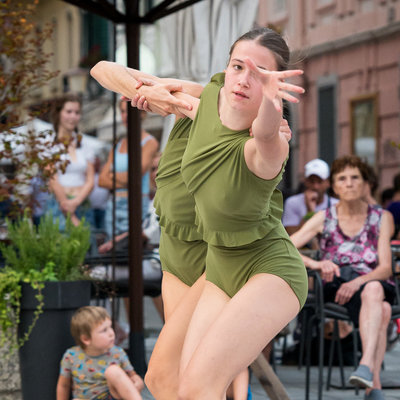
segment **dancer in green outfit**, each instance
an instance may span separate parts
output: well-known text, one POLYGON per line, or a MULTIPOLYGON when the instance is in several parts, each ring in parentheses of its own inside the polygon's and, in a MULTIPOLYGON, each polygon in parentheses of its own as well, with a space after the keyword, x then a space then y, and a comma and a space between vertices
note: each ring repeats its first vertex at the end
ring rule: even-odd
MULTIPOLYGON (((189 321, 204 284, 205 259, 207 246, 196 229, 195 220, 194 201, 183 182, 180 172, 181 161, 186 145, 192 122, 191 118, 183 118, 178 120, 170 134, 167 145, 163 152, 157 176, 157 189, 155 203, 160 220, 160 224, 162 231, 160 243, 160 256, 163 269, 163 279, 162 288, 165 318, 166 323, 163 328, 152 354, 146 379, 147 385, 156 399, 172 399, 177 397, 178 376, 181 350, 189 321)), ((116 88, 119 77, 124 76, 125 69, 116 64, 102 62, 91 73, 109 89, 116 88), (110 70, 115 71, 115 76, 110 70)), ((234 382, 242 381, 242 384, 235 384, 235 392, 243 392, 243 399, 247 399, 248 374, 246 368, 234 382)), ((183 84, 184 89, 191 92, 195 96, 199 94, 203 88, 195 84, 183 84)), ((168 90, 178 87, 172 80, 159 80, 165 83, 168 90)), ((290 135, 290 130, 285 120, 281 129, 290 135)), ((129 70, 143 79, 148 76, 137 71, 129 70)), ((166 90, 165 94, 167 98, 171 95, 166 90)), ((159 89, 153 93, 159 96, 159 89)), ((166 108, 169 102, 165 101, 166 108)))
MULTIPOLYGON (((301 260, 280 224, 280 200, 275 188, 280 179, 288 152, 287 137, 279 132, 281 116, 281 99, 298 102, 288 91, 302 93, 302 88, 282 82, 284 78, 299 75, 300 71, 276 71, 288 60, 288 51, 279 35, 269 30, 252 31, 238 40, 234 45, 225 77, 219 74, 206 88, 200 101, 183 93, 175 93, 176 98, 188 101, 192 106, 177 109, 167 108, 157 99, 148 103, 153 111, 182 113, 195 119, 183 165, 183 177, 196 202, 199 229, 208 243, 206 275, 207 280, 186 337, 181 367, 180 398, 221 399, 232 379, 254 359, 265 345, 294 317, 304 302, 307 289, 306 276, 301 260), (254 138, 249 137, 250 127, 254 138)), ((117 91, 130 98, 137 92, 134 82, 143 77, 130 72, 131 90, 127 89, 122 79, 120 89, 106 79, 101 82, 104 86, 117 91)), ((158 93, 169 101, 169 90, 158 81, 156 85, 158 93)), ((143 86, 138 90, 149 100, 151 87, 143 86)))

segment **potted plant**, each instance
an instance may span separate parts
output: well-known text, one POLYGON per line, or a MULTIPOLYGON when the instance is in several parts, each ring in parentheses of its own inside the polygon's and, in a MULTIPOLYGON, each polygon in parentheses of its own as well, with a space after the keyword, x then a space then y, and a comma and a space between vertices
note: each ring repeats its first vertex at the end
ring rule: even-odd
POLYGON ((60 232, 58 223, 54 222, 51 214, 45 216, 37 228, 33 225, 27 213, 16 222, 8 224, 8 244, 0 244, 0 249, 5 260, 5 268, 0 271, 0 345, 7 345, 11 352, 19 349, 23 399, 54 399, 59 369, 59 363, 64 351, 74 343, 70 334, 69 325, 72 314, 77 308, 90 304, 91 284, 86 275, 83 262, 90 245, 90 230, 84 222, 75 227, 68 218, 65 232, 60 232))

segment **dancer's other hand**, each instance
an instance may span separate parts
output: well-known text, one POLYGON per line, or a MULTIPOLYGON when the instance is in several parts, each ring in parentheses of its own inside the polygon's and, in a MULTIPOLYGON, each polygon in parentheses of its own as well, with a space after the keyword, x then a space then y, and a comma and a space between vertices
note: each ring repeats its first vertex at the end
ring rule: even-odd
POLYGON ((141 90, 131 100, 131 104, 132 106, 144 111, 157 113, 162 116, 166 116, 170 114, 175 114, 181 117, 185 116, 178 111, 178 108, 183 108, 188 110, 192 110, 192 105, 186 101, 176 98, 173 93, 182 91, 182 85, 169 83, 167 84, 157 83, 148 79, 139 80, 136 88, 141 90))
POLYGON ((298 103, 299 99, 288 92, 302 94, 306 91, 302 87, 285 82, 284 79, 289 78, 303 74, 302 70, 271 71, 258 67, 251 58, 246 58, 244 61, 249 68, 259 80, 263 88, 263 95, 271 101, 278 112, 282 112, 282 100, 284 99, 293 103, 298 103))

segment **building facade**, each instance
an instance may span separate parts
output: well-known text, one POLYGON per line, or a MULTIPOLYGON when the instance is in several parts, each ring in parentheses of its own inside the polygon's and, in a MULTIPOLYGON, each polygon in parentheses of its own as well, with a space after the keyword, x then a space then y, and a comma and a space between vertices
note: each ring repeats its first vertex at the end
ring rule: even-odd
POLYGON ((52 54, 49 60, 49 69, 59 72, 58 76, 42 89, 40 97, 48 98, 53 95, 57 95, 70 90, 87 91, 86 84, 89 80, 82 81, 85 87, 77 87, 70 77, 79 74, 83 77, 85 69, 87 78, 89 68, 101 59, 108 59, 112 53, 112 25, 105 20, 60 0, 40 0, 37 6, 35 17, 36 22, 39 28, 50 23, 53 27, 53 35, 45 44, 45 51, 52 54))
POLYGON ((299 105, 290 108, 290 117, 294 134, 291 146, 291 186, 295 187, 302 179, 303 167, 307 161, 319 157, 330 163, 337 157, 347 154, 356 154, 366 159, 374 166, 379 178, 379 190, 391 186, 393 176, 400 171, 400 150, 392 144, 400 142, 400 1, 396 0, 260 0, 257 25, 274 27, 282 32, 293 52, 293 65, 304 70, 301 84, 307 89, 299 105))

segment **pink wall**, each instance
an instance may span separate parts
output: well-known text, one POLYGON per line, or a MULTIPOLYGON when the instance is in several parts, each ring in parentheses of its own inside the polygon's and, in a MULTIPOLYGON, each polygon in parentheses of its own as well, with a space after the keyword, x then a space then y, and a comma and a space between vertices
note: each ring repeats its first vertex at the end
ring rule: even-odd
POLYGON ((299 129, 295 133, 298 145, 294 151, 299 152, 295 158, 299 162, 293 169, 294 177, 301 181, 304 163, 318 156, 318 139, 317 96, 318 82, 322 77, 335 76, 337 80, 337 122, 336 143, 338 156, 350 153, 352 148, 350 112, 350 100, 359 96, 377 94, 378 100, 378 144, 376 169, 379 176, 380 190, 391 185, 393 176, 400 171, 400 150, 393 148, 391 141, 400 142, 400 0, 286 0, 287 8, 278 15, 274 15, 273 8, 266 6, 275 2, 259 0, 264 5, 260 8, 257 23, 263 26, 272 24, 282 29, 292 50, 297 52, 297 58, 305 58, 301 66, 305 71, 303 83, 307 91, 301 98, 301 102, 295 114, 297 119, 295 126, 299 129), (389 16, 395 17, 389 21, 389 16))

